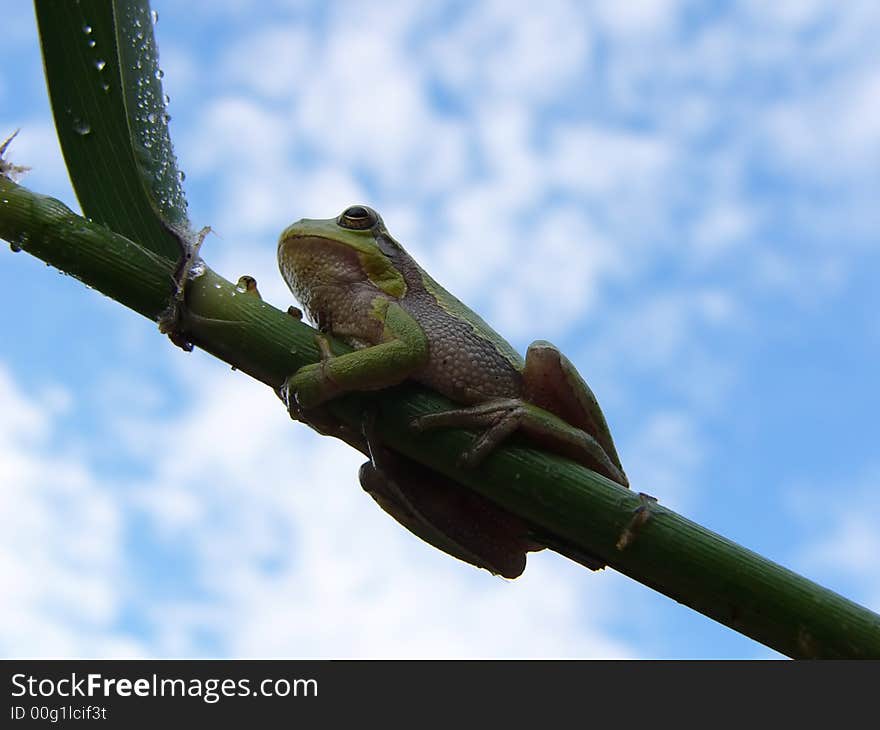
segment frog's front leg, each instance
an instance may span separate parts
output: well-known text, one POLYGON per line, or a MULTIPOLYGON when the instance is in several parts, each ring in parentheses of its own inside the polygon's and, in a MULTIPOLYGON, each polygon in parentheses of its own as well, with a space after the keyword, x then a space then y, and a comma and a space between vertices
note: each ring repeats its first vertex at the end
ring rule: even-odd
POLYGON ((484 428, 485 430, 462 456, 463 462, 474 467, 515 431, 521 431, 537 444, 579 462, 625 487, 629 484, 622 468, 605 419, 592 392, 568 360, 550 343, 537 341, 528 349, 523 374, 523 393, 521 397, 488 400, 475 406, 426 415, 414 420, 413 426, 421 430, 440 427, 484 428))
POLYGON ((428 343, 424 332, 414 319, 395 302, 381 299, 376 302, 373 315, 383 323, 383 343, 337 356, 332 355, 325 337, 318 340, 321 351, 321 362, 304 366, 286 380, 280 393, 293 417, 303 410, 312 408, 347 392, 382 389, 400 383, 425 363, 428 357, 428 343))

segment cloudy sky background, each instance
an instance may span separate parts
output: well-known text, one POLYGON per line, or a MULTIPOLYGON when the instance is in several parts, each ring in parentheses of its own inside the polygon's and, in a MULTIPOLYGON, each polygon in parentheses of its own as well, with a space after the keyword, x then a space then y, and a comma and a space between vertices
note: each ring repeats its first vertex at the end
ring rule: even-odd
MULTIPOLYGON (((278 231, 299 217, 328 217, 359 201, 380 209, 390 229, 437 279, 479 311, 523 352, 531 339, 550 338, 569 355, 600 397, 633 485, 704 525, 880 611, 880 459, 877 454, 880 240, 880 4, 789 0, 774 3, 604 2, 362 3, 202 1, 183 4, 157 0, 157 34, 175 141, 195 226, 213 226, 203 255, 226 278, 254 274, 266 299, 283 308, 292 301, 274 265, 278 231)), ((531 556, 525 576, 510 583, 456 561, 417 541, 383 514, 356 485, 358 454, 290 422, 271 391, 198 352, 186 356, 157 333, 155 326, 26 255, 0 255, 4 284, 0 386, 0 652, 3 656, 592 657, 768 657, 774 653, 610 570, 594 575, 551 553, 531 556)), ((11 159, 35 168, 23 183, 77 208, 54 135, 31 6, 18 2, 4 5, 4 42, 0 46, 0 136, 21 126, 11 159)))

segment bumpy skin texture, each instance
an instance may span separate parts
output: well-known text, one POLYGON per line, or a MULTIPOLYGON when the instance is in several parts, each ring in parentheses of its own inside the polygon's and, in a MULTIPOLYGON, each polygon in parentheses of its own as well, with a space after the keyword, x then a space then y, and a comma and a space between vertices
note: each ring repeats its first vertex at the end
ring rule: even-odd
POLYGON ((400 306, 411 315, 426 333, 429 344, 429 356, 426 364, 411 375, 414 379, 440 392, 455 401, 468 404, 480 403, 492 398, 517 396, 522 392, 522 358, 476 314, 434 282, 385 230, 377 235, 380 247, 403 277, 406 284, 406 294, 399 299, 400 306))
MULTIPOLYGON (((318 327, 348 342, 359 351, 304 368, 288 380, 291 394, 307 409, 348 390, 380 389, 411 378, 464 405, 462 409, 420 418, 422 427, 454 426, 486 428, 472 451, 481 457, 517 429, 541 446, 573 458, 624 486, 628 485, 602 412, 589 388, 560 352, 549 343, 535 342, 524 360, 475 313, 437 284, 389 234, 379 215, 366 207, 349 208, 337 220, 304 220, 290 226, 281 236, 278 251, 279 265, 285 280, 318 327)), ((521 572, 525 551, 540 548, 528 539, 527 526, 493 505, 464 498, 439 499, 441 479, 411 465, 403 470, 397 461, 386 460, 384 474, 379 463, 361 470, 361 483, 383 508, 414 533, 454 556, 509 577, 521 572), (422 484, 422 491, 405 477, 408 472, 422 484)))

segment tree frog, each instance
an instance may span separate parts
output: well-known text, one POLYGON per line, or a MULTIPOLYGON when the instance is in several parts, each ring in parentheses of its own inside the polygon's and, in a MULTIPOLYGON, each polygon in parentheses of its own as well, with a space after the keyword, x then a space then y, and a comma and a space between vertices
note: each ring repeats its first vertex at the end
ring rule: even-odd
MULTIPOLYGON (((459 427, 483 429, 461 460, 474 467, 516 430, 536 445, 569 457, 625 487, 629 487, 604 416, 592 391, 561 352, 545 340, 532 343, 524 359, 485 321, 432 279, 389 233, 381 217, 369 207, 358 205, 348 208, 333 220, 302 219, 283 230, 278 243, 278 262, 283 277, 318 329, 346 341, 356 351, 334 357, 324 342, 322 361, 302 368, 286 380, 281 393, 295 418, 346 392, 382 389, 411 379, 439 392, 462 407, 421 417, 412 422, 415 429, 459 427)), ((371 450, 374 459, 361 467, 360 483, 384 510, 421 538, 457 557, 506 577, 516 577, 524 568, 526 552, 544 547, 525 523, 480 496, 407 459, 388 453, 379 456, 371 450)))

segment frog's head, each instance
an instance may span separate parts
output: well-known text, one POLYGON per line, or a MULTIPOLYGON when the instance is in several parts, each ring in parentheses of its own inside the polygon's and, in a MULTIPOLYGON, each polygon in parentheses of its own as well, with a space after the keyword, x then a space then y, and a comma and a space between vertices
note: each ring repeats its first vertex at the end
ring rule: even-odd
POLYGON ((278 260, 282 275, 297 298, 308 308, 317 289, 343 289, 363 284, 371 285, 385 294, 397 298, 404 295, 406 287, 403 277, 383 250, 388 247, 391 240, 380 216, 370 207, 356 205, 348 208, 335 219, 303 219, 286 228, 281 235, 278 244, 278 260))

